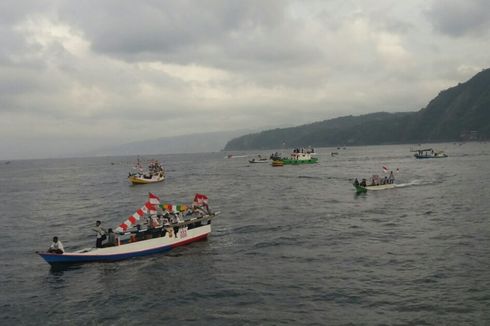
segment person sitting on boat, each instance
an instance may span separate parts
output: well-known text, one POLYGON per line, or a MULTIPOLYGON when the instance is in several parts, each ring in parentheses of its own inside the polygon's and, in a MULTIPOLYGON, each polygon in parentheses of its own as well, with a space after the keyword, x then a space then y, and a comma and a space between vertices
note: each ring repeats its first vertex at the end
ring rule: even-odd
MULTIPOLYGON (((178 212, 174 214, 171 214, 170 218, 170 222, 172 225, 175 225, 181 222, 180 213, 178 212)), ((175 226, 173 228, 173 229, 176 239, 179 227, 175 226)))
POLYGON ((355 186, 358 186, 359 184, 359 182, 357 178, 355 178, 354 183, 355 186))
POLYGON ((107 243, 104 244, 104 247, 109 247, 116 246, 117 244, 117 242, 115 234, 112 229, 113 228, 109 228, 108 230, 107 239, 107 243))
POLYGON ((61 242, 62 241, 59 241, 57 236, 54 236, 53 238, 53 242, 49 248, 47 253, 63 254, 64 252, 64 248, 61 242))
POLYGON ((107 238, 106 233, 107 233, 105 229, 101 227, 101 221, 97 220, 96 222, 96 226, 92 229, 96 232, 96 248, 102 248, 102 242, 107 238))
POLYGON ((360 186, 365 187, 367 186, 367 180, 364 178, 363 178, 360 184, 360 186))
POLYGON ((145 231, 147 230, 142 230, 140 224, 137 224, 136 227, 136 233, 135 235, 136 241, 140 241, 145 239, 145 231))
POLYGON ((156 215, 152 215, 150 218, 150 228, 155 229, 153 228, 158 228, 162 225, 160 225, 158 217, 156 215))

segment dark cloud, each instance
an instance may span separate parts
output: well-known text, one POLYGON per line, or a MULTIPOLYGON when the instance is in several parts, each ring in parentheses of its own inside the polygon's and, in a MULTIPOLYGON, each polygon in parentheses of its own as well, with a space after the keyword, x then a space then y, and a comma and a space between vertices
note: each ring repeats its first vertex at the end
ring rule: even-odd
POLYGON ((286 21, 285 17, 288 1, 177 1, 165 2, 153 1, 139 2, 136 6, 133 1, 84 1, 68 3, 61 8, 62 16, 71 23, 76 23, 90 41, 94 50, 100 53, 130 61, 153 60, 183 64, 188 64, 196 61, 213 66, 229 67, 237 68, 240 62, 261 61, 267 64, 293 61, 297 63, 312 56, 312 45, 298 43, 295 26, 292 21, 286 21))
POLYGON ((433 25, 436 30, 444 34, 454 37, 461 37, 465 35, 470 35, 477 36, 488 35, 490 31, 490 5, 488 0, 435 0, 427 13, 429 20, 433 25))

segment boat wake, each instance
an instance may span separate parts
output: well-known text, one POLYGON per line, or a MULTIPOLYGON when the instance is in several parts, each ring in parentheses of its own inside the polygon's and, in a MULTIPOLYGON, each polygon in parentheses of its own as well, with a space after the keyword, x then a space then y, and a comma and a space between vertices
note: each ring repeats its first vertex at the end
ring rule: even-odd
POLYGON ((433 183, 433 182, 425 180, 416 179, 416 180, 411 181, 407 183, 395 184, 395 188, 400 188, 414 186, 427 185, 433 183))

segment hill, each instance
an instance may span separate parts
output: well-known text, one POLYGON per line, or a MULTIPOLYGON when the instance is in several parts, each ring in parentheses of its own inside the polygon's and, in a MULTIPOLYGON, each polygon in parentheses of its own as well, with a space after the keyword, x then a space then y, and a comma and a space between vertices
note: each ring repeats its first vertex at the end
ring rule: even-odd
POLYGON ((280 128, 247 135, 232 139, 225 145, 225 150, 274 149, 285 147, 304 147, 308 146, 321 147, 344 145, 364 145, 398 143, 414 143, 452 141, 474 139, 490 139, 490 68, 482 71, 466 82, 441 92, 424 108, 417 112, 389 113, 382 112, 356 116, 347 116, 289 128, 280 128))

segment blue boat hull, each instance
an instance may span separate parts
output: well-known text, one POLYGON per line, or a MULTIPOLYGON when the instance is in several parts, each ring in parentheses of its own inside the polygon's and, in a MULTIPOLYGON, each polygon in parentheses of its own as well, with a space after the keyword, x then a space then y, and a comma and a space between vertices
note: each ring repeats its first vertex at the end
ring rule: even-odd
POLYGON ((150 249, 103 255, 102 254, 78 253, 72 253, 58 254, 43 252, 37 252, 46 262, 52 265, 73 264, 91 262, 107 262, 123 260, 131 258, 138 257, 167 252, 176 247, 188 244, 189 243, 206 239, 209 233, 205 233, 196 237, 168 245, 168 244, 158 247, 154 247, 150 249))

